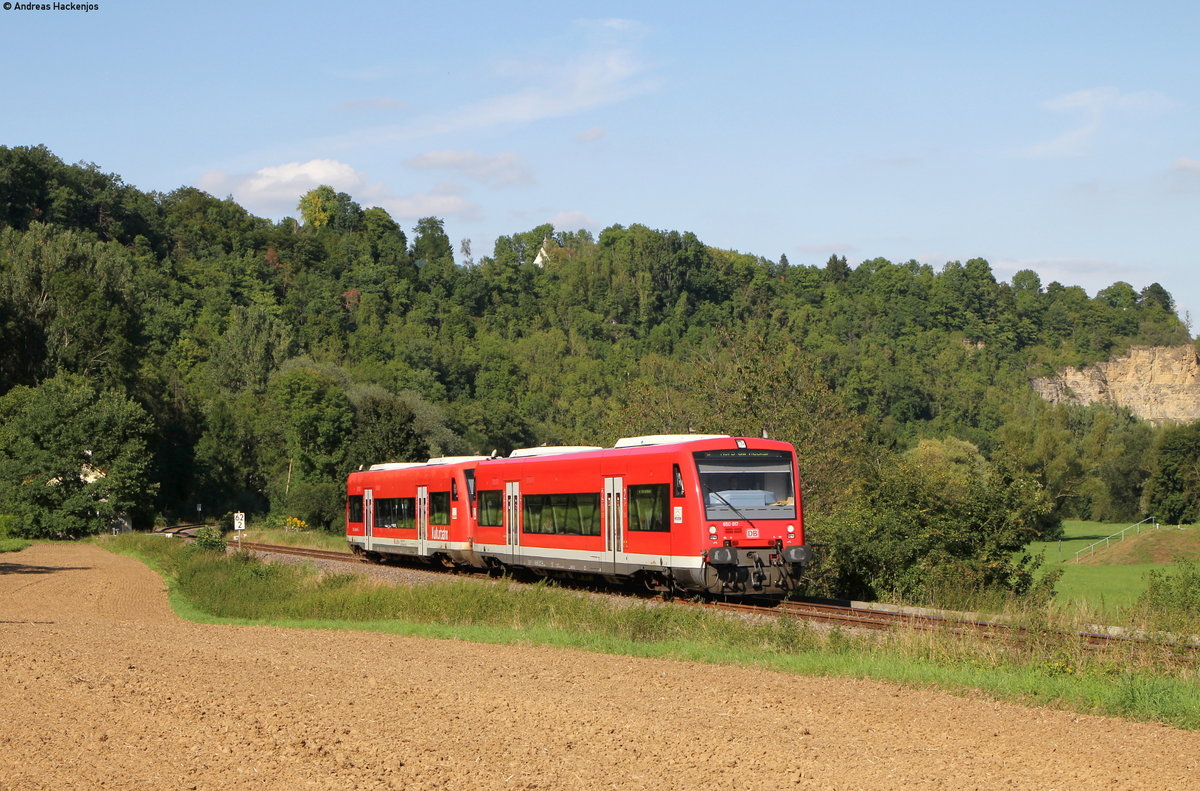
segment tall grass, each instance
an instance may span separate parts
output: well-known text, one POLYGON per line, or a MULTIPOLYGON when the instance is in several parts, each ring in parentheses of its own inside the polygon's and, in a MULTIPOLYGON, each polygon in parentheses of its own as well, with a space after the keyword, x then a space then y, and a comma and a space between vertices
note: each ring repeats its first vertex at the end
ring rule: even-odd
POLYGON ((1153 570, 1149 572, 1146 587, 1133 610, 1143 628, 1150 630, 1169 632, 1179 635, 1200 635, 1200 564, 1195 561, 1182 561, 1169 570, 1153 570))
MULTIPOLYGON (((242 532, 245 541, 337 551, 348 551, 346 536, 342 533, 334 533, 318 530, 292 530, 254 525, 242 532)), ((227 538, 232 545, 234 536, 227 533, 227 538)))
POLYGON ((1179 727, 1200 729, 1200 686, 1194 665, 1174 661, 1172 647, 1126 645, 1103 651, 1086 650, 1073 634, 1080 627, 1071 614, 1046 606, 1010 610, 1009 614, 1026 632, 1017 644, 947 630, 872 632, 820 628, 791 618, 745 618, 697 607, 668 606, 655 602, 602 599, 548 585, 516 585, 505 582, 450 581, 424 586, 390 586, 353 574, 321 574, 311 566, 264 563, 248 555, 218 554, 157 537, 123 536, 104 540, 103 545, 143 557, 170 577, 173 589, 207 620, 234 619, 240 623, 355 628, 487 642, 549 645, 603 652, 765 667, 791 673, 874 678, 959 691, 982 690, 997 697, 1082 711, 1164 722, 1179 727))
POLYGON ((17 517, 10 515, 0 514, 0 553, 20 551, 32 545, 32 541, 11 536, 11 531, 16 527, 17 517))

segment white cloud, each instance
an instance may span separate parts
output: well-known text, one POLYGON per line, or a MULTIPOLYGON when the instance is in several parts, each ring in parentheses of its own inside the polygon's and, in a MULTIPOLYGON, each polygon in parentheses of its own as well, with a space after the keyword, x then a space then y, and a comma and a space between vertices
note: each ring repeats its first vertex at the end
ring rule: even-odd
POLYGON ((580 132, 575 135, 575 140, 582 142, 592 142, 604 138, 607 134, 606 129, 602 126, 598 126, 580 132))
POLYGON ((1156 92, 1123 92, 1114 87, 1108 86, 1077 91, 1042 102, 1042 106, 1051 110, 1078 110, 1094 113, 1131 110, 1160 110, 1172 106, 1173 102, 1164 95, 1156 92))
POLYGON ((604 19, 585 19, 577 20, 576 24, 585 28, 590 28, 602 31, 613 31, 621 33, 636 32, 642 31, 644 27, 641 23, 634 20, 619 18, 606 18, 604 19))
POLYGON ((483 214, 481 207, 464 196, 465 190, 460 186, 447 183, 440 185, 429 192, 391 197, 383 200, 380 205, 395 218, 415 219, 428 216, 447 217, 451 216, 469 220, 482 220, 483 214))
POLYGON ((373 81, 393 78, 397 76, 396 68, 389 65, 378 64, 354 69, 341 69, 332 71, 334 75, 345 79, 360 81, 373 81))
POLYGON ((1071 92, 1042 102, 1041 106, 1047 110, 1070 113, 1081 116, 1081 120, 1073 127, 1049 139, 1026 146, 1017 153, 1025 158, 1053 158, 1082 156, 1089 153, 1089 145, 1106 123, 1115 117, 1137 113, 1157 112, 1173 106, 1174 102, 1164 95, 1156 92, 1124 92, 1114 87, 1107 86, 1071 92))
POLYGON ((856 245, 845 243, 815 243, 817 244, 798 245, 794 246, 794 250, 798 252, 810 255, 817 255, 827 257, 830 255, 835 255, 844 256, 848 253, 852 253, 857 249, 856 245))
POLYGON ((659 81, 650 75, 650 66, 628 46, 617 40, 628 36, 618 35, 620 26, 608 25, 603 41, 579 42, 570 56, 528 57, 497 62, 493 66, 493 76, 513 83, 513 89, 440 113, 428 114, 400 124, 358 129, 321 142, 326 146, 385 145, 410 140, 502 126, 517 126, 578 114, 617 103, 658 89, 659 81))
POLYGON ((1184 157, 1180 157, 1173 162, 1169 170, 1170 185, 1169 189, 1174 192, 1189 192, 1200 190, 1200 160, 1184 157))
POLYGON ((417 126, 426 128, 428 133, 440 133, 508 124, 519 124, 569 115, 618 102, 653 89, 655 84, 641 77, 646 67, 632 52, 618 49, 584 53, 565 63, 542 64, 529 70, 536 84, 469 105, 442 117, 428 118, 417 126))
POLYGON ((275 216, 294 212, 300 196, 319 185, 325 184, 353 195, 358 195, 369 190, 368 176, 345 163, 330 159, 314 159, 306 162, 293 162, 264 167, 252 173, 232 174, 217 170, 206 172, 197 183, 198 187, 216 195, 233 195, 242 205, 255 212, 275 216))
POLYGON ((343 162, 330 159, 314 159, 306 162, 294 162, 264 167, 251 173, 232 174, 217 170, 210 171, 199 179, 196 186, 215 195, 231 195, 251 212, 271 217, 294 215, 301 196, 320 185, 327 185, 347 194, 364 206, 380 205, 394 217, 402 219, 430 216, 453 216, 477 220, 482 214, 479 206, 463 196, 463 188, 453 185, 442 185, 427 193, 397 195, 385 185, 371 181, 366 174, 343 162))
POLYGON ((1045 285, 1055 280, 1067 286, 1080 285, 1093 294, 1117 281, 1137 282, 1145 277, 1145 273, 1132 266, 1105 259, 1089 258, 1036 258, 1032 259, 1009 259, 989 260, 998 279, 1010 279, 1016 272, 1027 269, 1035 271, 1045 285))
POLYGON ((563 231, 572 231, 583 229, 595 231, 600 229, 600 223, 581 211, 559 211, 547 220, 555 229, 563 231))
POLYGON ((1025 157, 1036 159, 1070 157, 1083 156, 1086 151, 1086 145, 1100 127, 1100 121, 1096 119, 1082 126, 1064 132, 1053 138, 1030 145, 1021 150, 1020 154, 1025 157))
POLYGON ((527 162, 514 153, 503 153, 491 157, 471 151, 445 150, 425 153, 405 160, 404 164, 410 168, 422 170, 445 170, 460 174, 488 186, 500 187, 534 183, 533 171, 527 162))
POLYGON ((337 109, 342 111, 357 112, 375 110, 399 110, 407 107, 404 103, 389 97, 373 97, 370 98, 346 100, 337 105, 337 109))

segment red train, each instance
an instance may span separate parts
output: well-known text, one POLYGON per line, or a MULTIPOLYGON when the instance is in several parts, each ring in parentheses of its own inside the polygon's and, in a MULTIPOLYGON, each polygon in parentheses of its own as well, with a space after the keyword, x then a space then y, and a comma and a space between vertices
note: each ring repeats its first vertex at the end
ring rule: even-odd
POLYGON ((447 457, 414 464, 381 464, 348 476, 347 539, 354 551, 376 560, 386 555, 404 555, 461 567, 526 569, 542 575, 602 577, 612 582, 635 582, 663 592, 700 592, 719 595, 780 595, 793 589, 810 556, 804 541, 803 515, 794 448, 788 443, 761 439, 706 435, 662 435, 621 439, 614 448, 547 447, 516 450, 507 458, 447 457))

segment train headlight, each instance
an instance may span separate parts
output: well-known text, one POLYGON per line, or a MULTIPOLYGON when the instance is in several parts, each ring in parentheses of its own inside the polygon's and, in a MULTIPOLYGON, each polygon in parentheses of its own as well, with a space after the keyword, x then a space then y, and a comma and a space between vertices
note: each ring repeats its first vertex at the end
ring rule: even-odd
POLYGON ((715 537, 718 531, 716 525, 710 525, 708 531, 711 536, 715 537))
POLYGON ((787 525, 787 533, 789 538, 794 537, 795 529, 793 525, 787 525))

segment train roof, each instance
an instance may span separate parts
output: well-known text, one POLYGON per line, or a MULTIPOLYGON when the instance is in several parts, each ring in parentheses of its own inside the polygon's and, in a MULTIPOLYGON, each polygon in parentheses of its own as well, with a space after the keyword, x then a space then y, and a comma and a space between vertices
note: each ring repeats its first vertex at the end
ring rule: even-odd
POLYGON ((559 455, 573 453, 578 453, 603 450, 605 449, 599 446, 541 446, 539 447, 516 449, 509 454, 508 458, 518 458, 538 456, 559 455))
POLYGON ((619 438, 611 449, 597 446, 549 446, 515 449, 506 457, 494 456, 450 456, 431 458, 427 462, 388 463, 372 465, 368 470, 373 472, 476 462, 487 464, 514 461, 536 461, 542 458, 575 454, 582 456, 610 453, 614 451, 632 452, 636 454, 652 452, 656 449, 668 450, 666 446, 704 443, 710 447, 713 440, 729 440, 744 449, 746 442, 775 444, 777 441, 765 439, 712 434, 663 434, 619 438))
POLYGON ((614 448, 621 448, 671 444, 712 439, 726 439, 732 437, 729 435, 703 434, 661 434, 619 438, 614 445, 614 448))

